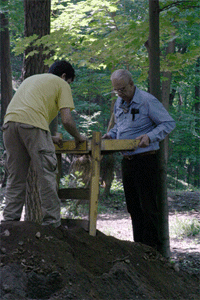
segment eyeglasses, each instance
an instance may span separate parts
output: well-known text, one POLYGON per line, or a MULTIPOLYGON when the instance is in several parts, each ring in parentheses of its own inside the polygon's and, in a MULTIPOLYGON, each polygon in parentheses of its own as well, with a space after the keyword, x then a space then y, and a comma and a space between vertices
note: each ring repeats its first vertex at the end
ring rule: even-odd
POLYGON ((114 92, 118 93, 119 92, 123 93, 124 92, 126 88, 129 84, 126 85, 126 86, 119 89, 113 89, 114 92))

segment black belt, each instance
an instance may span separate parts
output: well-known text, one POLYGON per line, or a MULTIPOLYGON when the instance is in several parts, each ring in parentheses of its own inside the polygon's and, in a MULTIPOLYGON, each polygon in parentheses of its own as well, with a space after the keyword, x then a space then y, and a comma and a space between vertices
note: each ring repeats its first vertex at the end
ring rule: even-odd
POLYGON ((149 155, 155 154, 158 152, 156 150, 152 150, 154 151, 145 152, 133 155, 124 155, 123 157, 126 159, 131 160, 135 158, 149 155))

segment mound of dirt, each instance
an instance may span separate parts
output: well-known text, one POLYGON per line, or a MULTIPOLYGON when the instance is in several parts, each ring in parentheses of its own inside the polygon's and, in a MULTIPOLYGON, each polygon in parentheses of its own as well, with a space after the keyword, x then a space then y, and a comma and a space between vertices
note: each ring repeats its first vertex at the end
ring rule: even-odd
POLYGON ((137 243, 119 240, 113 237, 105 235, 98 230, 95 237, 90 236, 84 229, 77 226, 70 227, 65 231, 47 226, 43 226, 30 222, 24 221, 20 222, 1 222, 1 243, 0 247, 1 263, 1 270, 0 291, 2 300, 46 299, 55 300, 69 299, 84 300, 96 299, 107 300, 146 299, 199 299, 199 277, 190 275, 179 271, 157 252, 150 247, 137 243))

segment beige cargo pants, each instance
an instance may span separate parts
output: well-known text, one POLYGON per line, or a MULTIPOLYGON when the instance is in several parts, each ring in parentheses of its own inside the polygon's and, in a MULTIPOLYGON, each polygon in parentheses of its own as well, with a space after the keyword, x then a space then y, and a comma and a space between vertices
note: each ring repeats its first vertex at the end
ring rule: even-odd
POLYGON ((55 152, 55 148, 52 141, 51 134, 47 131, 35 127, 30 125, 14 122, 8 122, 3 127, 3 139, 6 150, 8 175, 6 190, 6 205, 3 214, 5 221, 20 220, 23 207, 26 195, 26 183, 29 166, 31 160, 38 176, 39 188, 43 217, 43 225, 47 225, 51 224, 56 227, 60 225, 60 200, 57 194, 57 184, 56 180, 57 164, 57 160, 55 152))

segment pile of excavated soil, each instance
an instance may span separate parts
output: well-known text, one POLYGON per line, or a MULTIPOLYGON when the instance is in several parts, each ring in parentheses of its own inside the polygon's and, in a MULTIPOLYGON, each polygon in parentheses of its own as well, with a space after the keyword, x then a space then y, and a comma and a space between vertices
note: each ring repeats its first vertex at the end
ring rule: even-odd
POLYGON ((0 247, 1 265, 0 295, 2 300, 46 299, 55 300, 65 300, 69 299, 84 300, 96 299, 100 300, 152 299, 199 299, 200 292, 199 277, 178 270, 157 252, 150 247, 137 243, 119 240, 113 237, 105 235, 98 230, 95 237, 90 236, 84 229, 77 226, 71 226, 65 232, 48 226, 43 226, 30 222, 24 221, 20 222, 1 222, 1 243, 0 247))

